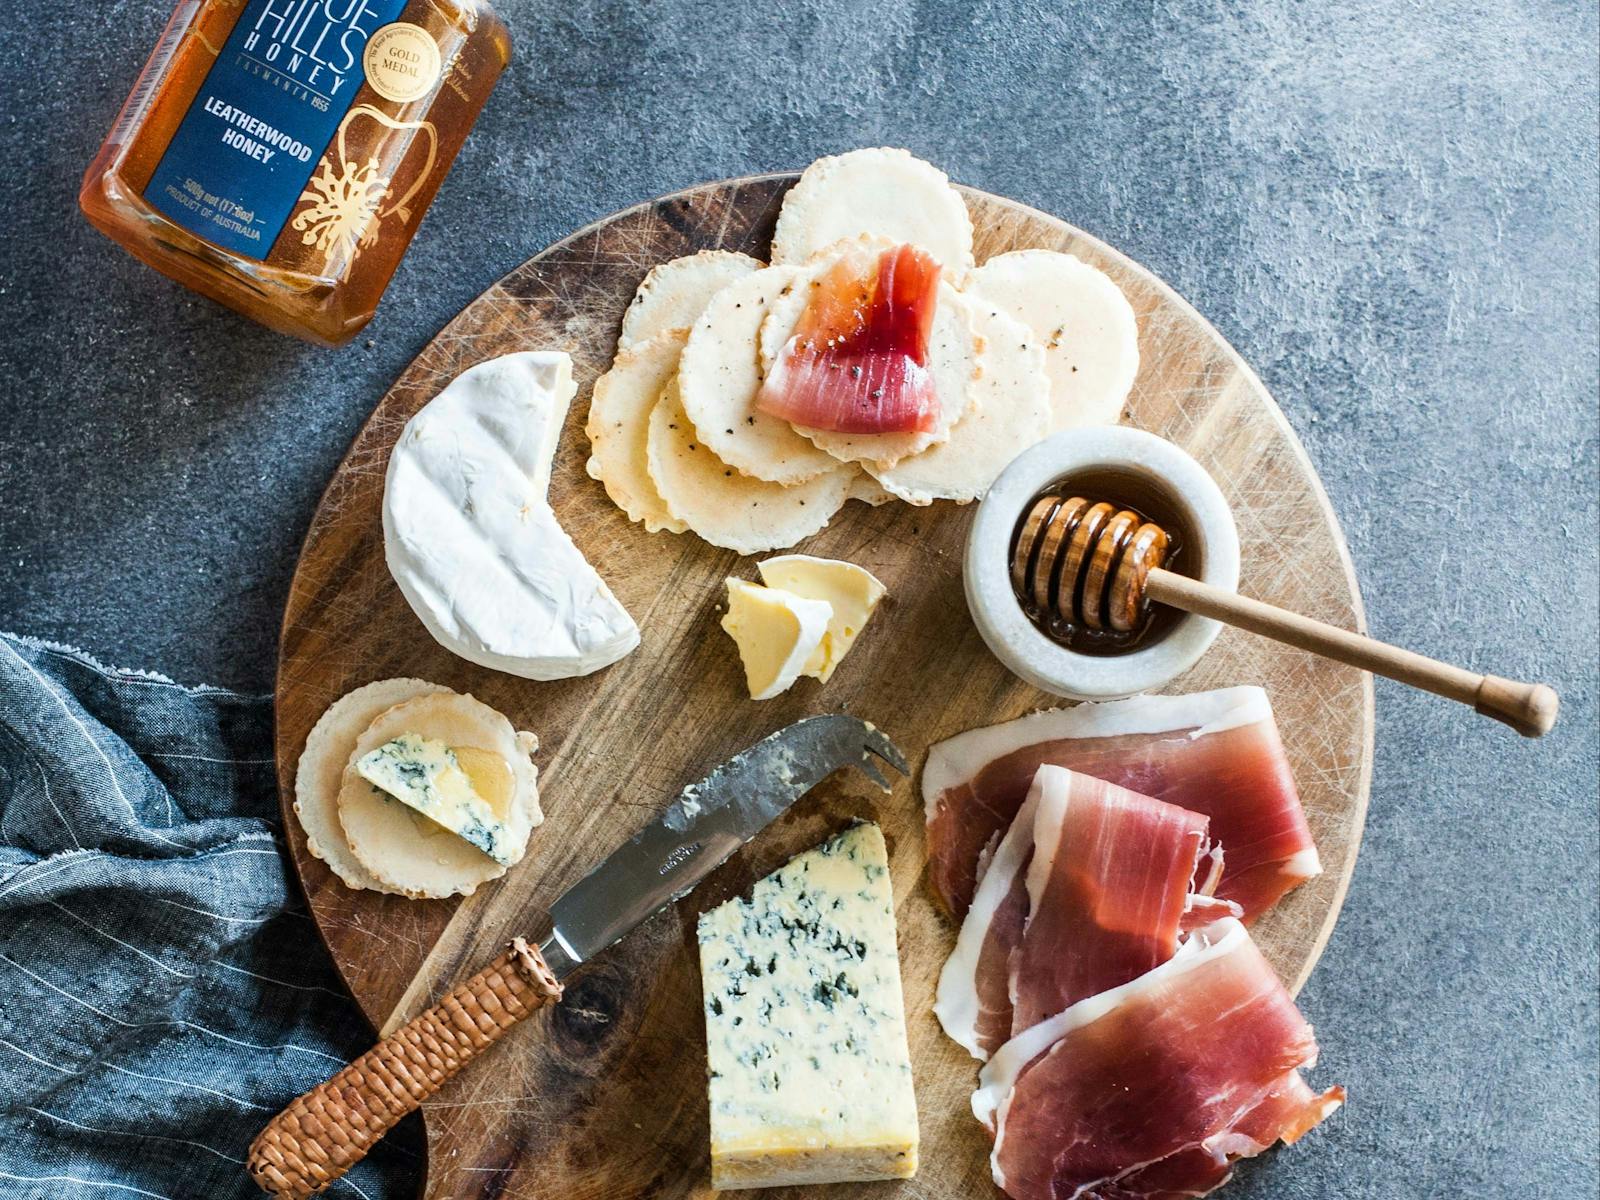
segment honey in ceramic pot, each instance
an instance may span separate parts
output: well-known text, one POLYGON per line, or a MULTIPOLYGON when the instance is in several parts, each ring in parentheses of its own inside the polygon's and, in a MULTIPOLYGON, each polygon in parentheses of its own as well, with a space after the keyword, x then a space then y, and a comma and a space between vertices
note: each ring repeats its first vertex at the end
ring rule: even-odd
MULTIPOLYGON (((1124 655, 1154 643, 1175 628, 1186 614, 1163 605, 1148 605, 1133 630, 1096 629, 1074 618, 1085 606, 1079 590, 1087 586, 1083 568, 1070 579, 1063 576, 1063 556, 1055 557, 1052 569, 1041 561, 1043 538, 1037 537, 1026 547, 1022 546, 1027 517, 1014 529, 1008 555, 1018 566, 1012 577, 1018 600, 1031 623, 1049 638, 1076 652, 1100 655, 1124 655), (1043 588, 1047 597, 1041 605, 1035 588, 1043 588)), ((1133 513, 1140 523, 1153 523, 1166 532, 1168 540, 1163 565, 1169 571, 1198 577, 1198 539, 1187 511, 1161 482, 1145 474, 1116 467, 1104 466, 1076 470, 1046 486, 1022 510, 1030 515, 1043 502, 1053 518, 1055 507, 1070 497, 1082 497, 1133 513)))
POLYGON ((107 139, 85 175, 79 203, 91 223, 145 262, 189 287, 278 330, 330 345, 346 341, 367 323, 451 163, 510 56, 510 40, 503 23, 481 0, 181 0, 107 139))

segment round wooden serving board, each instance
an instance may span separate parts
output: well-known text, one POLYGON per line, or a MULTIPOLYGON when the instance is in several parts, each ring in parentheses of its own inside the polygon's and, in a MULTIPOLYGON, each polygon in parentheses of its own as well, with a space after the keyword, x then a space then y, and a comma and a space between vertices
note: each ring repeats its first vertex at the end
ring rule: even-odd
MULTIPOLYGON (((623 309, 653 263, 718 246, 763 258, 791 175, 707 184, 606 218, 527 261, 469 306, 427 347, 378 405, 331 482, 308 533, 284 617, 277 691, 277 755, 286 829, 313 913, 344 977, 375 1026, 387 1032, 496 954, 511 936, 543 934, 546 905, 693 780, 763 735, 812 712, 843 709, 880 725, 918 766, 930 742, 1055 702, 1009 675, 988 653, 967 616, 959 572, 970 508, 850 505, 801 549, 862 564, 888 585, 888 599, 827 688, 807 679, 774 701, 750 702, 732 641, 717 627, 726 574, 754 578, 754 563, 689 536, 649 535, 627 521, 584 470, 589 385, 609 365, 623 309), (410 611, 385 568, 379 514, 387 456, 405 421, 459 371, 489 357, 533 347, 570 353, 581 385, 559 447, 550 499, 562 523, 642 627, 642 647, 617 665, 587 678, 541 684, 478 668, 437 646, 410 611), (539 736, 544 823, 519 867, 464 901, 419 902, 346 889, 310 854, 291 810, 294 770, 308 731, 329 703, 356 686, 388 676, 420 676, 475 695, 539 736)), ((832 777, 675 908, 658 915, 569 983, 565 1002, 533 1019, 424 1106, 429 1145, 427 1196, 625 1200, 709 1195, 704 1045, 694 919, 858 815, 878 821, 890 842, 906 1008, 921 1121, 922 1167, 915 1182, 784 1190, 779 1197, 964 1199, 990 1196, 986 1139, 967 1107, 976 1065, 941 1032, 930 1010, 938 971, 955 937, 926 884, 922 804, 910 778, 886 797, 855 773, 832 777)), ((1234 507, 1243 544, 1244 592, 1351 629, 1365 625, 1347 549, 1317 476, 1279 409, 1238 355, 1170 288, 1119 253, 1053 217, 969 189, 979 259, 1025 246, 1068 250, 1111 274, 1138 312, 1142 363, 1126 419, 1182 444, 1211 471, 1234 507)), ((1286 981, 1299 987, 1332 929, 1355 861, 1370 779, 1374 708, 1368 676, 1230 629, 1173 691, 1258 683, 1269 691, 1326 870, 1257 925, 1256 935, 1286 981)))

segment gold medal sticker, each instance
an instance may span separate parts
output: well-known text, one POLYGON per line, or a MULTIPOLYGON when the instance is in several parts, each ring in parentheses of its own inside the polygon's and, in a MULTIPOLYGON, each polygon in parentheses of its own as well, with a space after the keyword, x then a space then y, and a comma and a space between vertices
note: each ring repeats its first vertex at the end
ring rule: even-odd
POLYGON ((440 75, 441 57, 437 44, 427 32, 417 25, 405 22, 395 22, 378 29, 368 41, 363 58, 366 81, 381 97, 402 104, 422 98, 432 90, 440 75))

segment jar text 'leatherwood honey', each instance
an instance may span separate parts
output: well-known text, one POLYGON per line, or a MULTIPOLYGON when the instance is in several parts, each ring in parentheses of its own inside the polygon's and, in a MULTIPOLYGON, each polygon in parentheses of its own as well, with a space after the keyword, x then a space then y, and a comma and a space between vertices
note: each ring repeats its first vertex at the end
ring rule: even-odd
POLYGON ((365 325, 510 54, 509 35, 493 12, 477 0, 182 0, 84 180, 79 202, 89 221, 138 257, 170 277, 273 328, 325 344, 343 343, 365 325))

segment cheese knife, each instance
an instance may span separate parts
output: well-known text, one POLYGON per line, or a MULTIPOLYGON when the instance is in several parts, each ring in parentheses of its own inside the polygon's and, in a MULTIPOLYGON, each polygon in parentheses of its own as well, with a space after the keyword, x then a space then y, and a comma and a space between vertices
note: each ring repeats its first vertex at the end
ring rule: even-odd
POLYGON ((880 730, 856 718, 837 714, 806 718, 772 734, 681 791, 661 815, 572 886, 550 908, 551 933, 536 946, 517 936, 497 959, 321 1085, 292 1102, 252 1142, 247 1170, 265 1193, 295 1200, 320 1192, 356 1164, 384 1134, 526 1016, 562 998, 562 980, 661 909, 682 898, 736 851, 823 779, 842 767, 855 766, 888 791, 878 760, 906 774, 906 759, 880 730))

